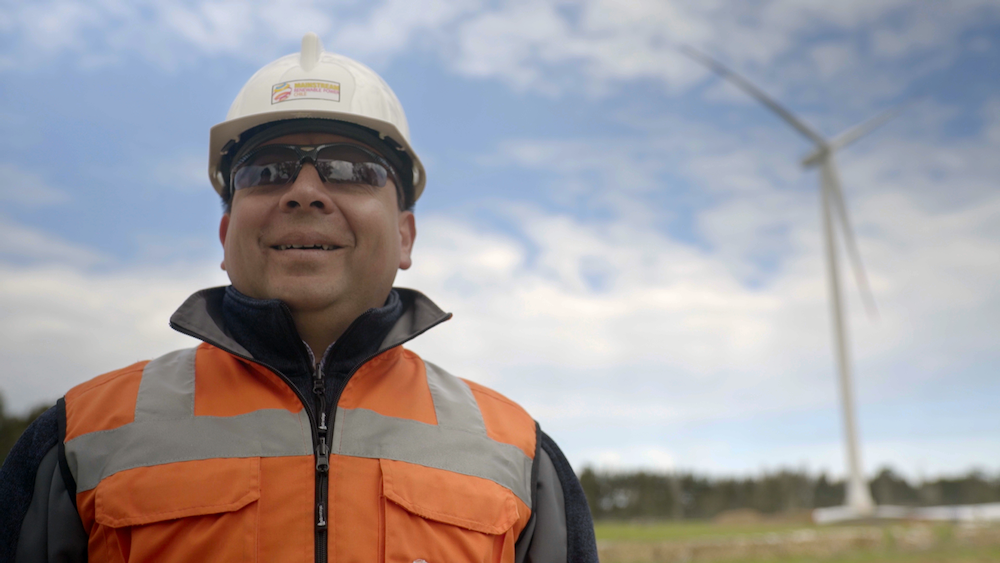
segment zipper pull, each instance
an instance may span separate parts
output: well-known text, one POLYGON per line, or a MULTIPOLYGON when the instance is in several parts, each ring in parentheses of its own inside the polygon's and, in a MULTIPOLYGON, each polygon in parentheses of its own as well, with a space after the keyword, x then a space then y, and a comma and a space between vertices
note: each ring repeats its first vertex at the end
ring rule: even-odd
POLYGON ((319 412, 319 419, 317 428, 321 432, 327 432, 326 409, 326 404, 325 381, 320 374, 318 377, 314 378, 313 391, 318 401, 317 409, 319 412))
POLYGON ((327 522, 324 515, 324 505, 322 502, 317 505, 318 507, 318 511, 317 528, 321 529, 325 529, 327 526, 327 522))
POLYGON ((314 394, 321 396, 325 396, 325 379, 319 373, 314 377, 313 390, 314 394))
POLYGON ((323 473, 329 472, 329 449, 325 437, 321 437, 319 445, 317 447, 317 457, 316 470, 323 473))

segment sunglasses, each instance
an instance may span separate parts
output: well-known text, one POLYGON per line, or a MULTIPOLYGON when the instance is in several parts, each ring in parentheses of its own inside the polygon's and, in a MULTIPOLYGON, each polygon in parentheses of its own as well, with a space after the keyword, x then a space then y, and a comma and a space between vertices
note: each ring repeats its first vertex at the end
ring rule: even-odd
POLYGON ((240 158, 231 168, 230 183, 232 191, 259 186, 285 185, 294 182, 304 163, 309 162, 313 165, 323 182, 331 184, 356 184, 382 188, 388 178, 392 178, 398 188, 400 184, 391 165, 384 158, 367 148, 351 143, 330 143, 310 146, 272 144, 252 149, 240 158))

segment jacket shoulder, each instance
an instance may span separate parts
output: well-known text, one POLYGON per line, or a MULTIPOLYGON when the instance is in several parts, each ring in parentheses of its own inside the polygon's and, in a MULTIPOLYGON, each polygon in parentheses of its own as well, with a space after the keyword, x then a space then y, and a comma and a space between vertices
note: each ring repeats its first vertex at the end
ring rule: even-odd
POLYGON ((108 388, 117 388, 130 385, 130 380, 140 378, 143 370, 149 360, 143 360, 122 368, 105 373, 92 378, 71 388, 66 394, 67 400, 79 400, 87 396, 99 395, 108 388))
POLYGON ((516 445, 527 455, 533 459, 535 455, 536 445, 536 424, 533 418, 517 403, 496 391, 473 381, 461 378, 470 388, 483 416, 488 436, 497 441, 516 445))
POLYGON ((72 388, 65 396, 67 425, 65 438, 67 442, 83 434, 117 428, 134 421, 136 402, 144 370, 151 360, 144 360, 114 371, 108 372, 93 378, 72 388))
POLYGON ((142 361, 120 369, 103 374, 72 388, 65 396, 67 425, 65 438, 67 442, 80 435, 96 431, 112 429, 133 422, 136 398, 144 367, 149 361, 142 361))

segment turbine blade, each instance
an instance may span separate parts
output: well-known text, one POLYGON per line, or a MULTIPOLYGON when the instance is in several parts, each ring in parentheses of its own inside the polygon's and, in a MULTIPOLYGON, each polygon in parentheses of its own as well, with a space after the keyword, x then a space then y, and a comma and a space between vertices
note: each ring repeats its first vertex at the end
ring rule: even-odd
POLYGON ((847 214, 846 207, 832 155, 828 154, 823 160, 821 168, 822 188, 827 190, 838 218, 841 223, 845 241, 845 246, 850 260, 857 284, 870 319, 878 319, 878 312, 872 291, 871 291, 849 219, 847 214))
POLYGON ((800 133, 817 145, 822 147, 827 145, 826 140, 798 119, 793 114, 747 80, 719 62, 687 45, 678 46, 680 51, 690 58, 707 67, 722 77, 728 80, 746 93, 766 106, 783 119, 800 133))
POLYGON ((844 147, 850 144, 899 115, 908 104, 895 107, 885 111, 878 115, 847 130, 833 138, 829 143, 831 150, 836 150, 844 147))

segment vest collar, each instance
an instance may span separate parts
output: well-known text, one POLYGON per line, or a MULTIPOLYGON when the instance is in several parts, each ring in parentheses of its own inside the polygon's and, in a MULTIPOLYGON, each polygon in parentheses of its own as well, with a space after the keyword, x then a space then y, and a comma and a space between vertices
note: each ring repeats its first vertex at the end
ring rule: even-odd
MULTIPOLYGON (((189 297, 171 317, 170 326, 177 331, 199 339, 236 355, 255 362, 268 363, 272 354, 264 351, 256 338, 247 338, 247 326, 227 326, 235 322, 242 324, 259 320, 267 321, 261 326, 271 326, 276 333, 274 343, 282 350, 297 345, 305 354, 305 348, 298 336, 285 305, 278 300, 258 300, 244 296, 228 286, 203 289, 189 297), (226 299, 235 300, 251 307, 249 316, 239 315, 235 321, 233 314, 227 314, 226 299)), ((446 313, 422 293, 412 289, 394 288, 393 292, 398 299, 401 312, 392 312, 396 319, 387 332, 380 330, 381 341, 374 353, 377 354, 404 343, 452 317, 451 313, 446 313)), ((355 329, 364 330, 364 314, 350 326, 340 340, 356 338, 355 329)), ((380 308, 365 313, 378 313, 386 309, 380 308)))

